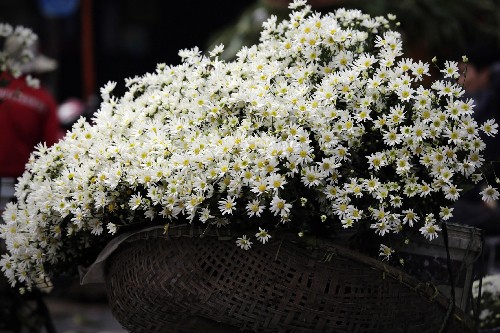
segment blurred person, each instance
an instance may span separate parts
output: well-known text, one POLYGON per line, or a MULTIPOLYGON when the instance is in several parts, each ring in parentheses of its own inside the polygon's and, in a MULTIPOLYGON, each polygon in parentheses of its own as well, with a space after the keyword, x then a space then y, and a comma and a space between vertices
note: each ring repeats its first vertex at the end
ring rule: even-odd
MULTIPOLYGON (((33 55, 32 60, 22 65, 20 77, 4 70, 0 75, 0 101, 0 211, 2 211, 6 203, 12 199, 14 192, 14 187, 17 177, 21 176, 32 152, 37 144, 42 143, 50 146, 59 140, 61 136, 61 129, 57 114, 57 102, 48 90, 43 87, 36 87, 38 80, 32 77, 55 70, 58 62, 39 53, 37 43, 33 43, 29 50, 33 55)), ((3 52, 15 59, 18 52, 25 47, 21 38, 15 34, 5 40, 3 52)))
MULTIPOLYGON (((465 91, 465 97, 474 99, 475 103, 475 108, 474 117, 479 123, 491 118, 500 119, 500 96, 497 95, 500 91, 500 49, 492 42, 490 43, 482 41, 473 44, 464 52, 468 62, 460 62, 461 76, 459 82, 463 83, 465 91)), ((499 157, 497 153, 495 157, 499 157)))
MULTIPOLYGON (((461 74, 459 81, 464 87, 465 92, 464 99, 473 99, 475 104, 473 118, 480 125, 489 119, 495 119, 496 123, 500 125, 500 49, 495 41, 482 40, 478 42, 472 42, 463 52, 468 59, 459 63, 461 74)), ((495 201, 488 204, 480 200, 479 192, 487 185, 483 183, 463 194, 459 200, 454 206, 454 215, 453 222, 471 225, 484 230, 487 235, 500 235, 500 209, 495 201)), ((493 162, 483 165, 484 178, 492 185, 497 182, 500 177, 500 134, 494 137, 482 137, 487 147, 483 152, 485 160, 493 162)))
MULTIPOLYGON (((39 53, 36 42, 28 45, 19 34, 12 34, 4 41, 3 54, 8 59, 16 60, 25 57, 24 51, 31 53, 32 57, 28 57, 29 62, 22 62, 21 66, 14 71, 7 69, 0 73, 0 214, 8 202, 13 201, 15 185, 17 178, 22 175, 30 156, 37 144, 43 143, 49 146, 58 141, 61 135, 60 127, 56 112, 57 104, 54 98, 48 90, 39 86, 40 81, 34 76, 56 70, 57 62, 39 53)), ((48 309, 39 290, 34 290, 23 294, 9 285, 2 273, 0 277, 0 332, 39 332, 54 333, 55 329, 48 309)), ((0 256, 5 252, 4 243, 0 241, 0 256)))

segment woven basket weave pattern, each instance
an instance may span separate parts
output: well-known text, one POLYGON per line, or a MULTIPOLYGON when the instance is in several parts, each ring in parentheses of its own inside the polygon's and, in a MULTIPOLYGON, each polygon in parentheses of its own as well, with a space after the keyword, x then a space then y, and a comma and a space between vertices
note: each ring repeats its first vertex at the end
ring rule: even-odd
MULTIPOLYGON (((134 240, 121 247, 109 262, 107 272, 107 290, 114 314, 129 332, 194 332, 205 319, 210 322, 220 322, 228 328, 219 332, 236 332, 240 330, 259 332, 438 332, 447 311, 445 301, 433 294, 429 287, 413 289, 418 286, 403 274, 396 278, 393 267, 385 267, 381 262, 332 246, 315 251, 303 249, 289 241, 275 241, 270 244, 254 246, 250 251, 244 251, 235 246, 234 241, 225 241, 212 237, 181 237, 168 239, 150 234, 134 240)), ((458 319, 462 314, 455 313, 449 322, 447 332, 471 332, 468 326, 458 319)))

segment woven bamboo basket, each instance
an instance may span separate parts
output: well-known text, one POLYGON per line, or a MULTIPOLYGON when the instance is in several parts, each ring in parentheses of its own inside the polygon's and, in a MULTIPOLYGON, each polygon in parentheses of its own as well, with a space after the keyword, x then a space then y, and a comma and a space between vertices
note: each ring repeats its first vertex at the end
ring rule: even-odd
POLYGON ((313 248, 305 248, 292 237, 285 237, 264 245, 254 244, 251 250, 245 251, 235 246, 234 239, 227 235, 205 233, 188 228, 170 228, 168 235, 163 234, 163 229, 150 230, 130 237, 113 252, 106 265, 106 289, 114 315, 127 331, 136 333, 169 332, 407 332, 473 332, 471 320, 457 307, 452 307, 448 299, 435 288, 377 260, 327 241, 320 242, 313 248))

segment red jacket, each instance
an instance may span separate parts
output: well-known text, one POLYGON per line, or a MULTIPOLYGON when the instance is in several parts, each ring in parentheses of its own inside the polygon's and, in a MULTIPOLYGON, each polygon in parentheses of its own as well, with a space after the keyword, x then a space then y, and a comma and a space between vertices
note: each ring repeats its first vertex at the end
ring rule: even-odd
POLYGON ((19 177, 23 172, 30 155, 36 145, 41 142, 45 142, 49 146, 53 144, 59 140, 61 131, 57 115, 57 106, 56 102, 50 93, 42 88, 38 89, 27 86, 24 77, 15 79, 4 74, 0 78, 0 177, 19 177), (8 85, 3 84, 3 79, 8 79, 8 85))

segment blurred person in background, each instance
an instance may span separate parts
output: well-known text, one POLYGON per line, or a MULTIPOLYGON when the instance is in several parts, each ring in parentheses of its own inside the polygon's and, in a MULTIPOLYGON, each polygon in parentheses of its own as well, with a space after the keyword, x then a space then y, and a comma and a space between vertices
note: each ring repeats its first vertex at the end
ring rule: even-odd
MULTIPOLYGON (((7 203, 13 200, 16 179, 23 174, 26 165, 37 144, 42 143, 49 146, 57 142, 62 135, 57 114, 57 104, 51 93, 40 85, 40 81, 36 76, 55 70, 58 62, 39 53, 37 41, 28 44, 25 38, 25 32, 31 30, 22 28, 11 35, 5 40, 1 54, 6 59, 14 61, 21 58, 28 59, 13 71, 7 64, 6 69, 0 73, 0 224, 1 222, 1 213, 7 203)), ((0 277, 0 332, 4 333, 39 332, 54 333, 55 329, 48 310, 40 292, 36 290, 23 294, 9 285, 2 273, 0 277)), ((0 257, 4 251, 4 244, 0 241, 0 257)))
MULTIPOLYGON (((472 41, 463 51, 467 61, 460 62, 461 76, 458 83, 463 84, 465 92, 464 99, 473 99, 475 104, 473 116, 475 121, 480 125, 489 119, 495 119, 496 123, 500 125, 500 48, 496 40, 481 38, 477 41, 472 41)), ((454 207, 454 222, 468 224, 483 229, 487 235, 500 235, 500 209, 496 202, 488 203, 483 202, 480 198, 479 192, 484 189, 485 183, 463 194, 454 207)), ((484 178, 490 182, 497 182, 500 177, 500 135, 493 137, 483 137, 486 147, 483 153, 486 160, 492 162, 483 166, 484 178)))
MULTIPOLYGON (((22 74, 18 77, 6 71, 0 74, 0 82, 5 83, 0 85, 0 211, 2 211, 6 203, 12 199, 14 192, 14 187, 17 177, 21 176, 32 152, 37 144, 42 143, 50 146, 58 141, 62 134, 57 114, 57 102, 50 92, 43 87, 33 86, 34 76, 53 71, 57 68, 57 62, 39 53, 37 43, 33 43, 31 47, 33 58, 30 62, 23 64, 21 68, 22 74)), ((23 46, 23 41, 15 34, 5 40, 3 52, 8 55, 12 55, 14 59, 16 54, 23 46)))

